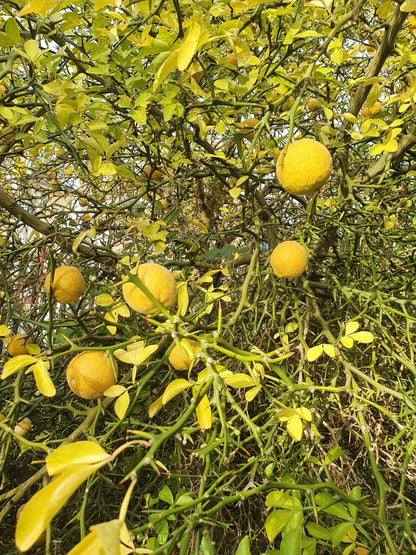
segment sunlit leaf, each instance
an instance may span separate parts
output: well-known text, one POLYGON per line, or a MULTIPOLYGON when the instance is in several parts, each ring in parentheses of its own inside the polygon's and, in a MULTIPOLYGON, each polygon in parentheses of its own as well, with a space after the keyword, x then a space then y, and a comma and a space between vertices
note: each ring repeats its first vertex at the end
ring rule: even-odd
POLYGON ((334 346, 331 344, 323 344, 322 346, 325 353, 332 358, 335 357, 335 353, 336 354, 334 346))
POLYGON ((185 315, 188 309, 189 303, 189 296, 188 287, 186 282, 178 283, 177 290, 177 294, 178 312, 181 316, 185 315))
POLYGON ((232 387, 238 388, 253 387, 257 385, 253 378, 246 374, 240 373, 236 373, 229 376, 220 375, 226 384, 232 387))
POLYGON ((91 526, 91 530, 97 532, 98 537, 100 542, 104 549, 105 555, 113 555, 119 553, 120 539, 120 532, 122 524, 122 521, 117 519, 108 522, 104 522, 96 525, 91 526))
POLYGON ((296 413, 303 419, 309 422, 313 421, 312 420, 312 415, 310 410, 305 407, 300 407, 296 409, 296 413))
POLYGON ((321 345, 317 345, 307 350, 306 357, 306 359, 310 362, 312 362, 319 358, 323 352, 323 346, 321 345))
POLYGON ((30 13, 39 14, 45 15, 48 11, 56 7, 62 0, 31 0, 18 12, 17 16, 19 17, 30 13))
POLYGON ((349 335, 352 339, 361 343, 369 343, 373 342, 374 338, 374 335, 370 332, 366 331, 362 331, 349 335))
POLYGON ((346 323, 345 330, 345 335, 350 335, 351 333, 355 333, 359 328, 360 325, 359 322, 355 321, 349 321, 346 323))
POLYGON ((96 297, 95 298, 95 304, 97 304, 99 306, 106 306, 111 305, 114 303, 114 299, 108 294, 101 294, 96 297))
POLYGON ((258 394, 261 391, 262 387, 261 385, 258 385, 254 387, 245 392, 245 397, 248 402, 251 402, 258 394))
POLYGON ((59 475, 52 481, 34 495, 24 507, 17 523, 16 529, 15 540, 17 548, 21 551, 27 551, 36 541, 45 530, 50 522, 80 485, 91 475, 101 467, 106 462, 94 464, 84 464, 78 465, 59 475))
POLYGON ((279 491, 272 491, 267 495, 265 505, 266 503, 266 507, 271 507, 288 509, 297 510, 302 508, 301 502, 295 497, 285 492, 279 491))
POLYGON ((149 418, 153 418, 158 411, 164 406, 163 399, 163 395, 162 395, 151 404, 149 408, 148 415, 149 413, 149 418))
POLYGON ((234 555, 251 555, 250 546, 249 536, 247 534, 240 542, 234 555))
POLYGON ((318 506, 325 512, 341 519, 351 521, 351 516, 345 507, 339 502, 329 493, 321 493, 316 495, 315 500, 318 506))
POLYGON ((7 337, 9 334, 10 333, 8 327, 4 325, 0 325, 0 337, 7 337))
POLYGON ((354 522, 343 522, 334 526, 330 531, 330 539, 333 545, 335 546, 342 542, 345 543, 351 543, 355 540, 353 538, 355 530, 355 537, 357 536, 356 531, 354 527, 354 522))
POLYGON ((114 408, 116 414, 119 419, 121 420, 123 419, 128 408, 130 403, 129 393, 126 391, 119 397, 118 397, 115 403, 114 408))
POLYGON ((41 359, 29 368, 33 372, 37 388, 41 393, 47 397, 52 397, 56 394, 56 390, 48 371, 49 367, 49 361, 41 359))
POLYGON ((28 355, 18 355, 7 361, 4 366, 3 371, 1 375, 1 379, 3 380, 20 370, 28 366, 32 365, 36 363, 38 359, 32 356, 28 355))
POLYGON ((353 347, 354 345, 354 341, 351 336, 342 336, 340 339, 341 342, 343 346, 349 349, 353 347))
POLYGON ((403 12, 409 12, 416 11, 416 0, 406 0, 401 4, 400 9, 403 12))
POLYGON ((196 408, 196 414, 198 422, 201 428, 205 430, 210 429, 212 424, 212 417, 210 405, 207 395, 204 396, 199 403, 196 408))
POLYGON ((96 530, 93 530, 78 543, 67 555, 106 555, 106 554, 99 538, 96 530))
POLYGON ((66 444, 59 447, 45 458, 48 474, 51 476, 71 470, 75 466, 80 465, 101 463, 105 461, 109 460, 109 456, 99 444, 93 441, 78 441, 78 442, 66 444))
POLYGON ((266 520, 265 525, 266 533, 268 538, 271 543, 277 536, 285 527, 289 521, 293 516, 293 511, 289 510, 278 509, 269 514, 266 520))
POLYGON ((299 441, 302 439, 303 433, 303 426, 301 418, 296 414, 295 414, 289 418, 287 422, 287 430, 289 434, 295 441, 299 441))
POLYGON ((176 379, 169 384, 166 388, 163 394, 163 406, 173 398, 191 386, 190 382, 184 379, 176 379))

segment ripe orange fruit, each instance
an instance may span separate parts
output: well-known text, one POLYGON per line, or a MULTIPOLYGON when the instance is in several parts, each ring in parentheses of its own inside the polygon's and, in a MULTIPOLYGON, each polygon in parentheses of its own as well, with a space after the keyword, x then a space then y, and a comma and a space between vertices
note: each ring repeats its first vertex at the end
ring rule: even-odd
POLYGON ((156 169, 152 171, 151 167, 147 166, 145 166, 142 171, 142 172, 146 178, 155 181, 162 181, 166 175, 161 171, 157 169, 156 169))
POLYGON ((27 345, 28 339, 25 334, 17 334, 12 336, 7 346, 7 350, 11 357, 15 357, 15 356, 28 354, 27 345))
MULTIPOLYGON (((139 265, 137 271, 137 276, 142 283, 162 306, 167 309, 171 307, 175 300, 177 292, 176 282, 172 274, 162 265, 155 263, 145 263, 139 265)), ((158 310, 153 301, 137 286, 133 283, 128 281, 122 285, 123 296, 127 304, 134 310, 142 314, 148 315, 156 313, 158 310)))
POLYGON ((185 371, 189 369, 194 359, 189 357, 189 351, 195 354, 197 343, 195 340, 189 339, 183 339, 179 345, 175 344, 170 353, 168 359, 169 361, 175 369, 181 371, 185 371))
MULTIPOLYGON (((81 296, 85 289, 85 281, 83 276, 77 267, 72 266, 64 266, 55 268, 52 287, 52 296, 60 303, 65 304, 77 301, 81 296)), ((45 279, 45 288, 49 293, 51 286, 51 276, 49 272, 45 279)))
POLYGON ((253 140, 256 132, 254 128, 258 125, 259 121, 258 119, 253 117, 254 118, 248 118, 245 120, 241 122, 241 128, 244 133, 244 138, 248 140, 253 140), (252 130, 251 133, 247 131, 252 130))
POLYGON ((293 278, 297 277, 303 273, 307 267, 308 257, 306 249, 299 243, 295 241, 285 241, 276 246, 271 255, 271 265, 274 273, 277 277, 284 278, 293 278))
POLYGON ((278 162, 276 168, 277 176, 282 187, 290 193, 298 195, 311 195, 321 187, 328 180, 332 170, 332 157, 328 150, 324 145, 313 139, 307 138, 302 138, 291 143, 288 147, 280 163, 278 162))
POLYGON ((66 372, 66 377, 68 385, 75 394, 85 399, 96 399, 102 397, 106 389, 116 384, 118 367, 115 359, 112 364, 110 357, 103 351, 85 351, 73 357, 68 366, 66 372))

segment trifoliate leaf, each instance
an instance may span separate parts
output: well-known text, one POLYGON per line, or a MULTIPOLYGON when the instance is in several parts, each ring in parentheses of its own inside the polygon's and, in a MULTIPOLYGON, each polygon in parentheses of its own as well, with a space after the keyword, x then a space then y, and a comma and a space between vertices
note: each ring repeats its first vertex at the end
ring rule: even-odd
POLYGON ((362 331, 349 335, 352 339, 361 343, 369 343, 373 342, 374 338, 374 335, 370 332, 366 331, 362 331))
POLYGON ((37 388, 44 396, 48 397, 52 397, 56 394, 56 390, 48 371, 49 367, 49 361, 40 359, 35 364, 30 367, 30 370, 33 372, 37 388))
POLYGON ((163 394, 163 406, 172 399, 183 391, 191 386, 190 382, 184 379, 176 379, 169 384, 166 388, 163 394))
POLYGON ((38 360, 36 358, 29 355, 19 355, 14 357, 6 362, 4 366, 3 371, 1 375, 1 379, 3 380, 20 370, 28 366, 35 364, 38 360))
POLYGON ((346 323, 345 330, 345 335, 350 335, 351 333, 355 333, 359 328, 360 325, 359 322, 355 321, 349 321, 346 323))
POLYGON ((199 403, 196 408, 196 414, 198 422, 201 428, 205 430, 210 429, 212 425, 212 417, 211 410, 208 397, 205 394, 199 403))
POLYGON ((126 390, 116 401, 114 407, 115 412, 118 418, 121 420, 123 419, 128 408, 130 403, 129 393, 126 390))
POLYGON ((306 357, 306 359, 310 362, 312 362, 319 358, 323 352, 323 346, 321 345, 317 345, 307 350, 306 357))
POLYGON ((81 441, 61 446, 47 456, 45 460, 49 477, 67 471, 72 470, 74 466, 99 463, 109 460, 109 456, 105 451, 98 443, 91 441, 81 441))

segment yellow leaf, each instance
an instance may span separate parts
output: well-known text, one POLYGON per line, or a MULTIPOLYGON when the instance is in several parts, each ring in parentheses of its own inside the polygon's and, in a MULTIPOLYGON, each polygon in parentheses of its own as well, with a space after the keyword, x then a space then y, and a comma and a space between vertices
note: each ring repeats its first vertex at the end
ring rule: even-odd
POLYGON ((190 382, 184 379, 176 379, 169 384, 166 388, 163 394, 163 406, 172 399, 183 391, 191 386, 190 382))
POLYGON ((354 343, 353 338, 352 340, 351 336, 344 336, 340 338, 340 340, 344 347, 348 348, 349 349, 353 347, 354 343))
POLYGON ((145 347, 143 341, 139 341, 134 343, 127 346, 127 350, 119 349, 114 352, 114 354, 117 358, 123 362, 137 366, 141 364, 152 354, 157 350, 158 346, 156 345, 150 345, 145 347))
POLYGON ((129 395, 127 391, 125 391, 116 401, 114 406, 115 412, 120 421, 121 420, 122 420, 129 406, 130 400, 129 395))
POLYGON ((211 410, 209 402, 207 395, 204 395, 200 402, 196 408, 196 414, 198 422, 201 428, 205 430, 210 429, 212 425, 212 419, 211 410))
POLYGON ((98 443, 91 441, 80 441, 61 446, 47 456, 45 460, 49 476, 53 476, 65 472, 73 470, 76 466, 88 464, 102 463, 107 461, 110 457, 98 443))
POLYGON ((50 522, 80 485, 91 475, 105 463, 79 465, 66 472, 61 474, 34 495, 24 507, 16 526, 15 541, 17 548, 21 551, 26 551, 31 548, 39 537, 46 529, 50 522))
POLYGON ((235 374, 231 374, 231 376, 221 376, 225 383, 230 386, 236 388, 253 387, 257 385, 257 384, 252 377, 246 374, 242 373, 237 373, 235 374))
POLYGON ((11 375, 24 368, 37 362, 36 358, 29 355, 19 355, 14 357, 6 362, 4 366, 3 371, 1 375, 1 379, 5 379, 11 375))
POLYGON ((278 418, 280 422, 287 422, 292 416, 296 414, 296 410, 292 408, 285 408, 281 410, 280 410, 278 414, 278 418))
POLYGON ((307 350, 306 357, 306 359, 310 362, 312 362, 319 358, 323 352, 323 346, 321 345, 317 345, 307 350))
POLYGON ((149 413, 149 418, 153 418, 153 417, 163 406, 164 405, 163 400, 163 395, 157 399, 150 405, 148 413, 149 413))
POLYGON ((114 303, 114 299, 108 294, 99 294, 95 299, 95 304, 97 304, 99 306, 106 306, 111 305, 114 303))
POLYGON ((195 20, 191 20, 183 41, 179 48, 178 55, 178 62, 177 66, 180 71, 184 71, 187 67, 191 61, 195 54, 198 48, 198 44, 201 33, 201 27, 195 20))
POLYGON ((313 421, 312 420, 312 415, 310 411, 310 410, 305 407, 300 407, 296 409, 296 413, 303 419, 309 422, 313 421))
POLYGON ((169 74, 177 67, 178 57, 178 49, 173 50, 162 64, 156 74, 153 86, 153 90, 156 91, 160 85, 169 74))
POLYGON ((108 397, 117 397, 123 394, 126 390, 127 389, 123 386, 117 384, 110 387, 105 390, 105 396, 108 397))
POLYGON ((296 414, 295 414, 291 417, 290 417, 287 423, 287 430, 289 434, 295 441, 299 441, 302 439, 303 431, 303 425, 300 417, 296 414))
POLYGON ((323 349, 326 354, 332 358, 335 357, 335 349, 333 345, 331 344, 323 344, 323 349))
POLYGON ((231 198, 237 199, 241 193, 242 191, 243 190, 239 187, 234 187, 229 190, 229 194, 233 197, 231 198))
POLYGON ((352 334, 350 337, 354 340, 363 343, 371 343, 374 339, 374 337, 372 333, 367 331, 362 331, 352 334))
POLYGON ((255 398, 262 388, 261 384, 256 386, 246 391, 245 396, 247 402, 250 402, 255 398))
POLYGON ((345 330, 345 335, 350 335, 351 333, 355 333, 359 328, 360 324, 356 321, 349 321, 346 323, 345 330))
POLYGON ((41 359, 29 368, 33 372, 37 387, 40 392, 47 397, 52 397, 56 394, 56 390, 54 385, 51 379, 48 371, 49 367, 49 362, 41 359))
POLYGON ((119 554, 120 548, 120 533, 122 522, 121 520, 116 519, 109 522, 105 522, 92 526, 91 525, 91 530, 96 532, 106 555, 110 555, 119 554))
POLYGON ((178 314, 182 315, 182 316, 186 314, 189 304, 189 296, 187 284, 186 282, 182 282, 178 284, 177 289, 178 314))
POLYGON ((7 337, 9 334, 10 333, 8 327, 4 325, 0 325, 0 337, 7 337))
POLYGON ((389 215, 391 216, 386 216, 384 220, 384 227, 386 230, 390 230, 391 229, 395 226, 396 220, 396 216, 394 215, 389 215))
POLYGON ((70 551, 67 555, 106 555, 105 551, 101 544, 96 530, 94 530, 90 533, 70 551))
POLYGON ((406 0, 402 3, 400 7, 400 11, 405 12, 409 12, 416 11, 416 0, 406 0))
POLYGON ((17 15, 19 17, 31 13, 40 14, 44 15, 50 10, 56 7, 62 0, 31 0, 21 9, 17 15))

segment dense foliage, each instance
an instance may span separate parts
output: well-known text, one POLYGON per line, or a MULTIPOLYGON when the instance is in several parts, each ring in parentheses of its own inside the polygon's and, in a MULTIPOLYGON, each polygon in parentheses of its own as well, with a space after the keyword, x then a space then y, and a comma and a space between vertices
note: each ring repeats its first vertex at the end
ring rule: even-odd
POLYGON ((33 512, 34 527, 45 515, 51 521, 40 544, 29 553, 69 553, 94 525, 92 552, 83 547, 76 553, 117 553, 121 528, 124 553, 305 555, 317 553, 413 553, 415 548, 416 413, 414 360, 416 149, 415 104, 416 100, 415 1, 318 0, 285 2, 239 1, 4 0, 0 7, 0 250, 1 414, 0 552, 15 555, 15 512, 37 492, 68 480, 66 505, 54 511, 45 499, 33 512), (335 166, 328 184, 312 197, 290 195, 279 186, 274 165, 294 138, 307 136, 327 145, 335 166), (179 298, 170 310, 145 317, 128 308, 122 296, 122 284, 138 262, 159 262, 175 274, 179 298), (76 397, 66 384, 65 371, 70 360, 81 351, 100 348, 118 360, 119 384, 104 399, 89 401, 76 397), (44 292, 45 274, 61 265, 77 265, 88 286, 79 302, 62 306, 44 292), (297 279, 278 279, 270 270, 269 253, 281 240, 298 240, 309 251, 308 271, 297 279), (173 346, 186 337, 196 341, 200 349, 190 374, 175 370, 167 359, 173 346), (8 338, 18 332, 30 336, 29 359, 11 358, 5 349, 8 338), (76 446, 65 454, 72 468, 54 466, 61 448, 71 442, 76 446), (31 420, 31 430, 16 427, 25 417, 31 420), (43 463, 48 454, 48 473, 59 475, 51 482, 43 463))

